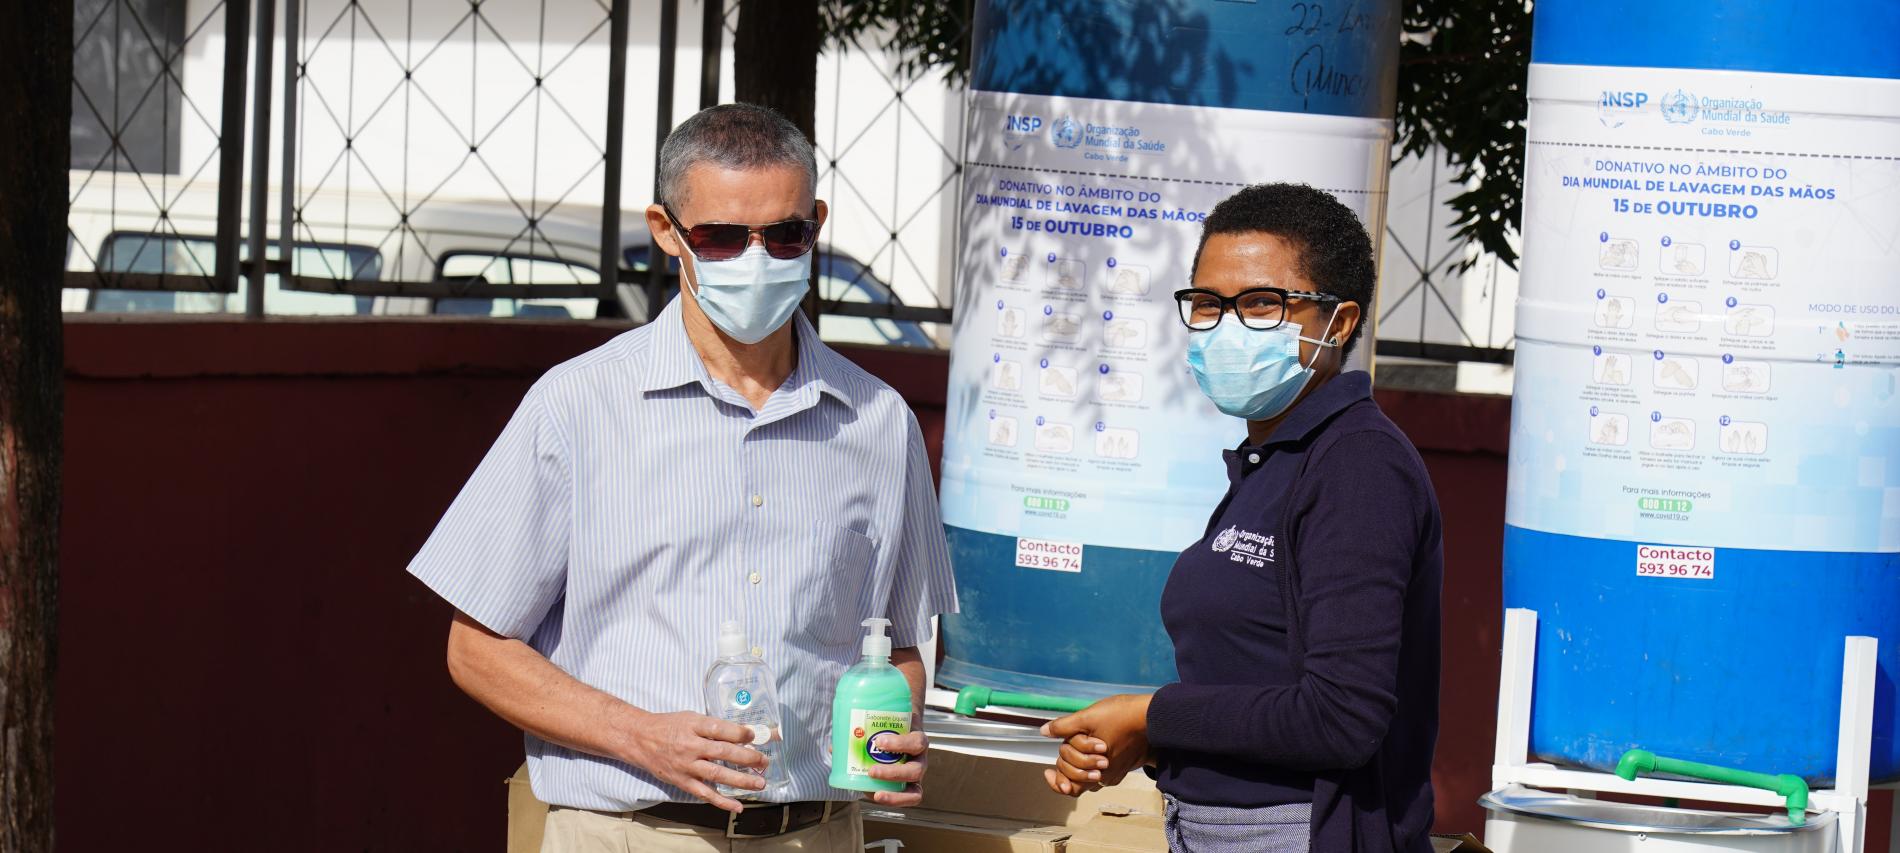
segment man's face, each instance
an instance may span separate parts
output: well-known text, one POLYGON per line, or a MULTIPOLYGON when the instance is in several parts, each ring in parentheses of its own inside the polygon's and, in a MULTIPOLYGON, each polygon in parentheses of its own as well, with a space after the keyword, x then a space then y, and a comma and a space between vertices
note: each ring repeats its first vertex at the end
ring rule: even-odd
MULTIPOLYGON (((681 198, 671 200, 672 211, 682 226, 689 228, 704 223, 733 223, 759 227, 791 219, 814 218, 822 225, 827 212, 823 202, 815 200, 804 171, 795 167, 779 166, 745 170, 729 169, 712 164, 698 164, 688 169, 684 177, 681 198)), ((682 237, 667 220, 663 206, 656 204, 647 209, 647 220, 656 244, 669 255, 681 256, 687 253, 682 237)), ((754 234, 751 238, 755 245, 759 238, 754 234)))

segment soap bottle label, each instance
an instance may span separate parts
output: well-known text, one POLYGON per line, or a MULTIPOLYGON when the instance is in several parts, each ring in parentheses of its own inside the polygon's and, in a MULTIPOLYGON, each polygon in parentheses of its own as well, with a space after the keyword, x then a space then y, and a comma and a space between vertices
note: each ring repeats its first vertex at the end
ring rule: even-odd
POLYGON ((910 732, 910 712, 898 712, 855 709, 850 713, 851 735, 851 750, 846 763, 847 776, 869 776, 869 769, 874 766, 900 764, 908 758, 907 754, 880 750, 880 745, 910 732))

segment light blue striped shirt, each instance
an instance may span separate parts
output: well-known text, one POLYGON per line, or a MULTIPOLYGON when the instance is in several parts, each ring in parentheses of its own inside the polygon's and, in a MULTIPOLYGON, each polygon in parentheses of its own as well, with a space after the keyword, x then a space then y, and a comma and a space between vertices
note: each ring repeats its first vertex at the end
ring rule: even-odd
MULTIPOLYGON (((931 616, 956 610, 954 585, 925 446, 915 418, 899 394, 822 344, 804 317, 796 317, 798 354, 795 371, 756 414, 740 394, 710 376, 686 335, 677 300, 657 320, 553 369, 536 383, 408 569, 465 614, 497 633, 523 640, 575 678, 651 712, 704 711, 700 682, 714 657, 719 622, 739 619, 776 674, 791 786, 781 800, 850 799, 856 795, 827 785, 830 704, 837 678, 858 657, 862 618, 889 617, 894 647, 914 646, 929 638, 931 616)), ((627 764, 571 750, 528 735, 526 745, 534 792, 545 802, 579 808, 623 811, 692 798, 627 764)))

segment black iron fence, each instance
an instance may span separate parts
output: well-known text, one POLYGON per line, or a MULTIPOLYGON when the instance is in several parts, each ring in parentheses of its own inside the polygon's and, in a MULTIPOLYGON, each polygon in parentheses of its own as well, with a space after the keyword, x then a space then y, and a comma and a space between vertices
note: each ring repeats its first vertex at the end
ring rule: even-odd
MULTIPOLYGON (((636 13, 630 0, 76 0, 72 193, 66 303, 69 310, 399 315, 420 314, 643 319, 666 297, 676 274, 651 254, 642 220, 623 221, 623 176, 653 155, 673 121, 681 0, 648 0, 636 13), (627 112, 651 105, 653 144, 627 144, 627 112), (631 41, 654 63, 630 72, 631 41), (640 82, 635 105, 627 101, 630 74, 640 82)), ((917 105, 936 78, 855 39, 825 70, 816 140, 822 193, 831 203, 835 234, 850 225, 854 242, 826 246, 818 261, 820 307, 836 326, 863 325, 861 339, 927 346, 947 344, 955 201, 962 175, 960 92, 933 116, 917 105)), ((1472 274, 1468 244, 1446 240, 1428 216, 1423 228, 1388 226, 1378 354, 1444 362, 1510 363, 1514 273, 1487 259, 1472 274)), ((719 0, 697 1, 700 107, 721 101, 722 46, 735 32, 737 4, 719 0)))
MULTIPOLYGON (((78 0, 75 5, 71 200, 80 223, 69 236, 67 287, 86 293, 136 291, 235 294, 240 270, 236 248, 240 229, 243 110, 247 80, 248 4, 218 2, 200 10, 165 0, 78 0), (218 96, 209 102, 186 91, 183 68, 194 52, 208 56, 213 36, 221 34, 224 48, 218 96), (208 192, 215 195, 210 211, 193 202, 208 192), (119 219, 122 206, 139 211, 119 219)), ((102 306, 90 295, 86 307, 136 307, 135 299, 108 297, 102 306)))

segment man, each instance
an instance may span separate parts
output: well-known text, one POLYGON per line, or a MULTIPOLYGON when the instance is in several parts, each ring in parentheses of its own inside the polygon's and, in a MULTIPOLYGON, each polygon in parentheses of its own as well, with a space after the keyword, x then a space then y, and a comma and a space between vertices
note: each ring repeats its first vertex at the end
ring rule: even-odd
MULTIPOLYGON (((660 201, 645 213, 656 246, 682 260, 683 291, 653 322, 555 368, 537 382, 409 569, 455 606, 447 662, 457 686, 524 732, 533 788, 551 806, 543 850, 860 850, 862 832, 852 794, 827 786, 830 701, 839 673, 857 658, 861 619, 890 618, 894 663, 907 674, 918 709, 925 684, 917 645, 928 638, 931 616, 955 610, 955 594, 922 435, 902 398, 827 347, 796 309, 807 288, 813 247, 827 210, 814 196, 815 162, 810 145, 793 125, 768 109, 734 104, 704 110, 675 129, 661 148, 660 201), (716 791, 718 783, 757 791, 765 762, 743 726, 702 715, 701 680, 715 656, 719 624, 738 619, 776 675, 783 716, 781 757, 791 783, 768 804, 741 802, 716 791)), ((926 738, 917 730, 890 745, 911 758, 873 774, 908 785, 875 801, 898 806, 919 803, 926 738)))

